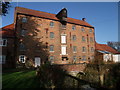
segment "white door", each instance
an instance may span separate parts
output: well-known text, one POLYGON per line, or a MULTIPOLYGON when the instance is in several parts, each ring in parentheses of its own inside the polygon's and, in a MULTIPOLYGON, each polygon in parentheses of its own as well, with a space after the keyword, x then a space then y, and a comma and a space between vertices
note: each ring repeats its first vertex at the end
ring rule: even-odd
POLYGON ((40 57, 35 57, 35 67, 40 66, 41 62, 41 61, 40 57))

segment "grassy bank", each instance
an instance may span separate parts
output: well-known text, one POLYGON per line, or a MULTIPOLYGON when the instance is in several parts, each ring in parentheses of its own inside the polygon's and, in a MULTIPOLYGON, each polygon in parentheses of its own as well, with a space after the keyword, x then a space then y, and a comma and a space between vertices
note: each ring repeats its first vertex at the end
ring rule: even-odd
POLYGON ((19 71, 19 72, 5 73, 2 75, 2 86, 3 90, 5 88, 39 88, 40 86, 39 79, 36 77, 35 72, 36 71, 19 71))

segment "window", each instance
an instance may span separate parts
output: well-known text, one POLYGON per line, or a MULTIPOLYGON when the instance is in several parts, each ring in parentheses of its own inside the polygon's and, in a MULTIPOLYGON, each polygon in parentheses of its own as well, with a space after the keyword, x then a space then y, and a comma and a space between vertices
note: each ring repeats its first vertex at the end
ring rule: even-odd
POLYGON ((73 51, 74 53, 77 52, 77 47, 75 46, 73 46, 73 51))
POLYGON ((91 52, 94 52, 94 48, 92 46, 91 48, 91 52))
POLYGON ((82 60, 85 61, 86 60, 86 56, 82 56, 82 60))
POLYGON ((73 56, 73 62, 75 63, 77 61, 77 57, 75 56, 73 56))
POLYGON ((72 26, 72 30, 75 30, 77 28, 74 26, 72 26))
POLYGON ((89 29, 89 32, 92 33, 92 29, 89 29))
POLYGON ((66 29, 66 25, 63 24, 61 25, 62 29, 66 29))
POLYGON ((91 56, 90 59, 93 60, 94 60, 94 56, 91 56))
POLYGON ((27 22, 27 18, 25 17, 23 17, 22 20, 23 23, 26 23, 27 22))
POLYGON ((54 33, 52 32, 50 32, 50 38, 53 39, 54 37, 54 33))
POLYGON ((19 60, 21 63, 25 63, 26 58, 25 55, 21 55, 19 56, 19 60))
POLYGON ((25 36, 26 32, 27 31, 23 29, 22 31, 21 29, 21 36, 25 36))
POLYGON ((86 52, 86 48, 84 47, 82 47, 82 52, 86 52))
POLYGON ((61 46, 61 53, 62 55, 66 55, 66 46, 61 46))
POLYGON ((72 35, 72 40, 75 41, 76 39, 76 35, 72 35))
POLYGON ((0 39, 0 46, 7 46, 7 39, 0 39))
POLYGON ((4 55, 0 55, 0 64, 5 64, 6 58, 6 56, 4 55))
POLYGON ((83 32, 86 30, 82 27, 81 30, 83 32))
POLYGON ((25 45, 22 43, 20 43, 19 49, 21 50, 19 51, 24 51, 25 49, 25 45))
POLYGON ((50 61, 54 60, 54 56, 50 56, 49 59, 50 61))
POLYGON ((85 37, 83 35, 82 37, 82 41, 85 41, 85 37))
POLYGON ((49 59, 52 65, 54 62, 54 56, 50 56, 49 59))
POLYGON ((66 43, 66 35, 61 35, 61 43, 66 43))
POLYGON ((50 22, 50 27, 54 27, 54 22, 50 22))
POLYGON ((52 45, 50 45, 50 50, 51 52, 54 51, 54 46, 52 45))
POLYGON ((93 42, 93 38, 91 36, 90 38, 90 42, 93 42))

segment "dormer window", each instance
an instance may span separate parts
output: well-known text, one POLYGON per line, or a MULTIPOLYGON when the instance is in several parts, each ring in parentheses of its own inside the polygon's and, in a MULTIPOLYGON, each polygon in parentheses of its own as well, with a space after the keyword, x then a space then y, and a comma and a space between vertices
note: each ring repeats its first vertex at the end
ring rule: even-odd
POLYGON ((26 23, 27 22, 27 18, 25 17, 23 17, 22 20, 23 23, 26 23))

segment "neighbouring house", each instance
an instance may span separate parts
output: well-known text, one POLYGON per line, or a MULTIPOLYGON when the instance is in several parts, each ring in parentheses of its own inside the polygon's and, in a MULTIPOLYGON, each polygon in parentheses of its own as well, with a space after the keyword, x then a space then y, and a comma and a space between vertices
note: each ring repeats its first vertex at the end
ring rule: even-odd
POLYGON ((84 17, 82 20, 80 20, 68 17, 67 16, 67 9, 65 8, 62 9, 59 13, 55 14, 33 10, 25 8, 20 7, 16 7, 15 9, 14 20, 15 29, 16 39, 16 57, 15 56, 16 61, 23 63, 24 63, 30 60, 34 62, 34 66, 36 67, 37 65, 40 66, 40 64, 45 63, 47 60, 51 62, 51 64, 70 64, 87 63, 94 58, 95 42, 94 27, 87 23, 84 17))
POLYGON ((1 30, 0 31, 0 51, 1 49, 0 58, 0 66, 1 64, 3 68, 6 68, 15 67, 15 50, 14 46, 15 40, 14 42, 15 37, 14 30, 14 24, 11 24, 6 26, 0 29, 3 29, 1 30))
POLYGON ((95 53, 95 59, 102 60, 104 60, 106 62, 111 61, 116 62, 120 62, 120 52, 117 51, 109 46, 105 44, 100 44, 96 43, 95 46, 95 50, 96 48, 95 53))

